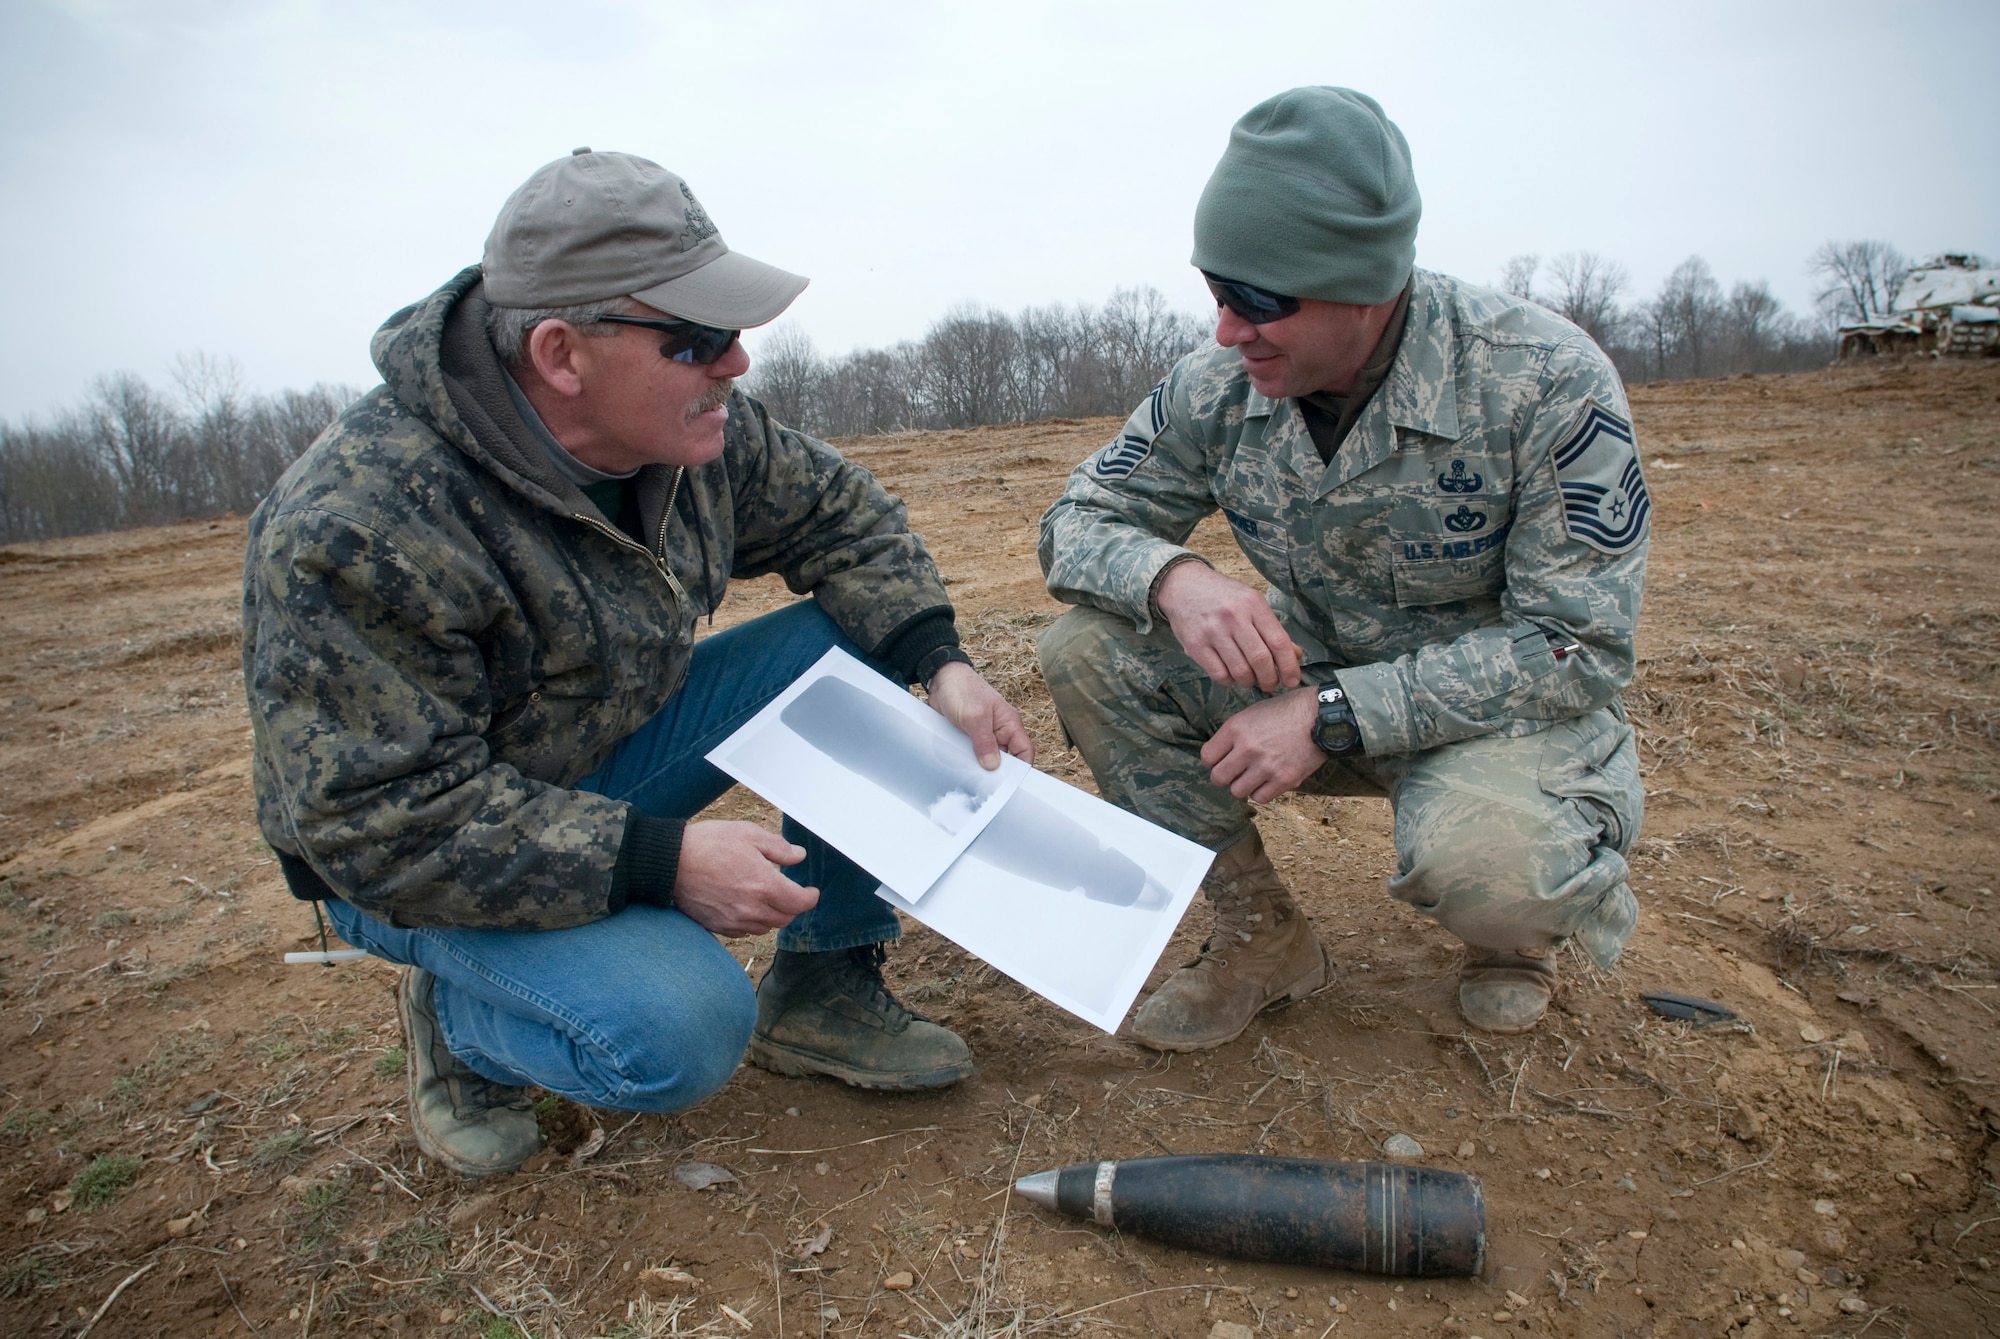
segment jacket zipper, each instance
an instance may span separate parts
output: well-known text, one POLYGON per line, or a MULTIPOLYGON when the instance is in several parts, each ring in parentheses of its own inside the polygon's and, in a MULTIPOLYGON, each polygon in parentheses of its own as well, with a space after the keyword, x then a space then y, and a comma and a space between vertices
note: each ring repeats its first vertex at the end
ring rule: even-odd
MULTIPOLYGON (((672 571, 665 554, 667 532, 686 467, 678 467, 657 535, 656 552, 648 553, 668 583, 677 600, 685 604, 687 600, 686 592, 672 571)), ((622 545, 647 554, 643 545, 600 517, 595 518, 573 513, 573 519, 595 528, 622 545)))

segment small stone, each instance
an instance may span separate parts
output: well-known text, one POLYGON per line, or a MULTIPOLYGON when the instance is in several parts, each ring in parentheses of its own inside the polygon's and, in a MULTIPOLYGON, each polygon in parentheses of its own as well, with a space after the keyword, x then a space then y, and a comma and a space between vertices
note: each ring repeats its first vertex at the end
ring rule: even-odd
POLYGON ((440 1325, 450 1325, 455 1323, 460 1314, 456 1308, 450 1307, 444 1307, 439 1311, 438 1318, 440 1325))
MULTIPOLYGON (((1747 1244, 1740 1238, 1731 1239, 1731 1247, 1735 1250, 1740 1252, 1747 1250, 1747 1244)), ((1801 1259, 1803 1259, 1802 1252, 1801 1259)))
POLYGON ((1835 1203, 1829 1199, 1820 1198, 1813 1202, 1813 1212, 1819 1216, 1832 1217, 1839 1215, 1839 1210, 1835 1203))
POLYGON ((841 1314, 837 1306, 828 1305, 821 1308, 818 1314, 821 1319, 828 1321, 837 1321, 841 1318, 841 1314))
POLYGON ((1477 1155, 1477 1148, 1474 1142, 1470 1140, 1465 1140, 1458 1145, 1455 1156, 1459 1161, 1469 1161, 1477 1155))
POLYGON ((1527 1309, 1530 1305, 1529 1299, 1512 1290, 1506 1290, 1503 1296, 1508 1309, 1516 1312, 1527 1309))
POLYGON ((1629 1230, 1624 1234, 1629 1238, 1636 1241, 1643 1241, 1647 1239, 1649 1235, 1648 1231, 1639 1229, 1629 1230))
POLYGON ((814 1167, 814 1171, 816 1175, 823 1176, 827 1175, 831 1169, 827 1162, 822 1160, 816 1163, 814 1167))
POLYGON ((1536 1179, 1545 1181, 1551 1179, 1553 1174, 1552 1169, 1546 1167, 1536 1170, 1533 1174, 1536 1179))
POLYGON ((1847 1242, 1844 1232, 1837 1228, 1827 1228, 1818 1235, 1818 1244, 1827 1255, 1838 1256, 1845 1254, 1847 1242))
POLYGON ((1830 1287, 1839 1287, 1845 1285, 1847 1281, 1847 1276, 1840 1268, 1831 1266, 1822 1271, 1820 1280, 1830 1287))
POLYGON ((1800 1028, 1799 1032, 1800 1038, 1808 1043, 1816 1044, 1825 1041, 1827 1036, 1824 1030, 1814 1024, 1808 1024, 1800 1028))
POLYGON ((1386 1156, 1397 1159, 1406 1160, 1422 1159, 1425 1155, 1425 1151, 1420 1143, 1409 1135, 1399 1133, 1390 1136, 1383 1144, 1383 1151, 1386 1156))
POLYGON ((672 1265, 648 1267, 639 1275, 642 1283, 668 1288, 696 1290, 701 1286, 701 1280, 684 1269, 672 1265))
POLYGON ((1896 1173, 1895 1180, 1902 1185, 1913 1188, 1918 1187, 1918 1180, 1913 1174, 1907 1171, 1896 1173))
POLYGON ((1513 1317, 1511 1313, 1505 1310, 1495 1310, 1491 1315, 1491 1319, 1498 1323, 1508 1323, 1512 1321, 1513 1317))
POLYGON ((1629 1176, 1624 1176, 1619 1178, 1613 1183, 1615 1187, 1629 1191, 1636 1191, 1638 1187, 1635 1181, 1629 1176))
POLYGON ((1790 1248, 1777 1251, 1774 1258, 1779 1267, 1788 1272, 1795 1272, 1804 1266, 1806 1259, 1805 1252, 1790 1248))
POLYGON ((1801 1268, 1795 1271, 1795 1276, 1800 1282, 1809 1286, 1817 1285, 1822 1280, 1809 1269, 1801 1268))
POLYGON ((794 1106, 786 1108, 785 1115, 792 1117, 798 1117, 801 1113, 800 1108, 794 1106))
POLYGON ((26 1211, 25 1218, 26 1225, 34 1225, 45 1221, 48 1216, 48 1210, 37 1206, 26 1211))
POLYGON ((1231 1321, 1218 1321, 1211 1328, 1208 1339, 1255 1339, 1257 1332, 1247 1325, 1231 1321))
POLYGON ((1296 1300, 1299 1295, 1298 1290, 1294 1287, 1288 1287, 1283 1290, 1283 1295, 1289 1300, 1296 1300))
POLYGON ((674 1168, 672 1175, 677 1182, 688 1189, 698 1191, 706 1190, 720 1184, 738 1182, 735 1174, 716 1164, 696 1161, 684 1163, 674 1168))
POLYGON ((74 1200, 72 1192, 66 1190, 55 1192, 51 1197, 50 1208, 53 1213, 62 1214, 70 1208, 74 1200))
POLYGON ((882 1286, 885 1290, 897 1292, 906 1291, 914 1287, 915 1281, 912 1273, 908 1271, 900 1271, 886 1277, 882 1282, 882 1286))
POLYGON ((177 1218, 169 1219, 166 1224, 166 1230, 169 1237, 177 1238, 186 1236, 197 1226, 200 1220, 200 1214, 196 1212, 177 1218))
POLYGON ((1844 1313, 1857 1315, 1866 1313, 1869 1308, 1867 1303, 1860 1297, 1849 1296, 1839 1300, 1837 1308, 1844 1313))

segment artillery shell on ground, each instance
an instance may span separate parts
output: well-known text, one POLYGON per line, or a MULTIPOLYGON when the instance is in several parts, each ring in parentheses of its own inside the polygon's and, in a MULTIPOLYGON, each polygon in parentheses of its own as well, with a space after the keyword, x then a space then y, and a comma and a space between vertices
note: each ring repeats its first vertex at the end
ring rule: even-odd
POLYGON ((1019 1178, 1014 1189, 1033 1202, 1125 1232, 1192 1250, 1252 1260, 1311 1265, 1389 1276, 1432 1277, 1479 1275, 1485 1259, 1483 1188, 1477 1176, 1382 1162, 1337 1162, 1219 1153, 1081 1164, 1019 1178))

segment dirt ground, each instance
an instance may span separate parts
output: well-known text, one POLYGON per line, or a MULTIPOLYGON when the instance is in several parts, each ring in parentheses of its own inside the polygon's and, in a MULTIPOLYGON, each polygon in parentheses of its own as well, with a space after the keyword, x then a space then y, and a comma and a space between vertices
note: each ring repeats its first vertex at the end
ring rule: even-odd
MULTIPOLYGON (((1657 511, 1639 674, 1626 699, 1641 736, 1650 812, 1633 864, 1643 921, 1618 971, 1595 975, 1571 955, 1557 1009, 1527 1038, 1466 1036, 1453 1006, 1454 941, 1383 891, 1393 857, 1384 802, 1283 800, 1263 814, 1268 841, 1337 957, 1335 984, 1208 1056, 1167 1059, 1094 1031, 917 927, 890 958, 902 996, 971 1040, 979 1076, 941 1095, 883 1096, 748 1069, 708 1104, 668 1118, 543 1105, 549 1147, 516 1176, 470 1185, 425 1165, 408 1135, 389 966, 285 967, 281 952, 314 946, 310 911, 289 899, 252 819, 235 618, 244 524, 227 520, 0 550, 0 1326, 5 1335, 420 1334, 917 1336, 1073 1333, 1340 1335, 1964 1335, 2000 1333, 2000 896, 2000 617, 1987 575, 2000 568, 2000 364, 1865 367, 1634 389, 1634 410, 1657 511), (1061 1218, 1007 1195, 1010 1175, 1089 1159, 1210 1150, 1368 1159, 1392 1133, 1415 1137, 1430 1163, 1484 1178, 1491 1241, 1483 1279, 1410 1282, 1209 1259, 1061 1218), (1649 988, 1721 1000, 1743 1025, 1692 1030, 1643 1006, 1649 988), (736 1178, 696 1192, 673 1174, 699 1160, 736 1178)), ((948 576, 973 653, 1030 715, 1045 769, 1089 784, 1058 735, 1032 660, 1032 637, 1055 613, 1034 564, 1035 522, 1070 466, 1113 432, 1110 420, 865 439, 845 445, 903 495, 948 576)), ((787 595, 764 582, 735 588, 717 626, 772 608, 787 595)), ((1199 943, 1198 906, 1156 976, 1199 943)), ((1208 526, 1202 544, 1234 563, 1225 533, 1208 526)), ((756 971, 768 938, 732 946, 756 971)), ((769 816, 739 791, 721 809, 769 816)))

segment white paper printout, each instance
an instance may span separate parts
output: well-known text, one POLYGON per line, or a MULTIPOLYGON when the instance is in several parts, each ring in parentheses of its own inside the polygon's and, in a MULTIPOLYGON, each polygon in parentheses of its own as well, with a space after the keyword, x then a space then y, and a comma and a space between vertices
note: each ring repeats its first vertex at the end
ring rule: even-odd
POLYGON ((1005 754, 998 770, 982 769, 968 739, 949 721, 842 650, 835 649, 706 756, 710 762, 808 828, 912 903, 920 900, 1001 809, 1033 769, 1005 754))
POLYGON ((1033 991, 1107 1032, 1115 1032, 1176 928, 1214 858, 1213 852, 1046 774, 1032 771, 997 816, 921 900, 906 899, 885 885, 878 895, 1033 991))

